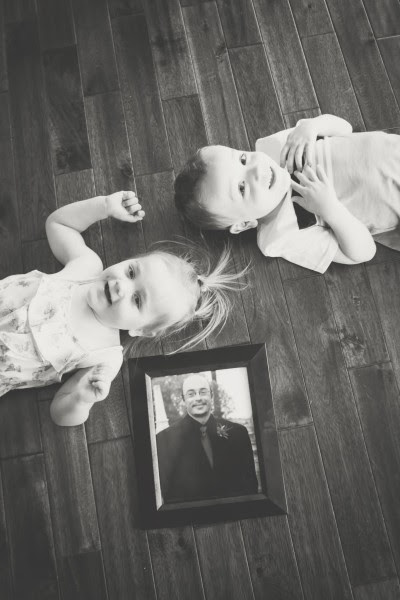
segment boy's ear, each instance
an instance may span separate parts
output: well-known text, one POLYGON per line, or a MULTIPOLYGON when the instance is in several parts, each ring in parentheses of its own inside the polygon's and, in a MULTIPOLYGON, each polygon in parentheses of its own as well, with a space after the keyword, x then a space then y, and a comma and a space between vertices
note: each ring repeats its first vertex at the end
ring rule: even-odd
POLYGON ((254 220, 239 222, 232 225, 229 229, 230 233, 235 234, 237 234, 243 231, 257 227, 258 223, 258 222, 255 218, 254 220))
POLYGON ((139 329, 140 330, 129 330, 129 335, 132 337, 146 337, 150 338, 155 337, 155 336, 157 332, 155 331, 151 331, 139 329))

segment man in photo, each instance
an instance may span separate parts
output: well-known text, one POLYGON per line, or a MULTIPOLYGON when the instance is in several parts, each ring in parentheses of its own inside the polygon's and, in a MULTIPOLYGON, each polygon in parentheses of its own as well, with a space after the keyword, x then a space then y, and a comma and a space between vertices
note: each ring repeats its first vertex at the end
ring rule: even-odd
POLYGON ((258 486, 251 443, 246 427, 222 418, 215 418, 212 413, 212 390, 209 382, 202 374, 190 374, 183 381, 182 394, 187 414, 174 424, 157 434, 157 447, 162 496, 165 502, 190 501, 211 498, 253 494, 257 493, 258 486))

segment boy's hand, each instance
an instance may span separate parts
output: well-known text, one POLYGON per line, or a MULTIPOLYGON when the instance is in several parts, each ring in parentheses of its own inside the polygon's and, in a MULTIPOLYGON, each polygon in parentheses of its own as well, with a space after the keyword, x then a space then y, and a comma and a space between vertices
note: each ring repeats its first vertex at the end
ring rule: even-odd
POLYGON ((133 223, 142 220, 146 213, 142 209, 135 192, 129 191, 120 191, 105 197, 105 200, 107 215, 116 219, 133 223))
POLYGON ((319 216, 329 224, 330 217, 340 204, 335 191, 324 170, 319 164, 315 170, 307 164, 302 172, 296 171, 295 176, 299 179, 299 184, 292 181, 292 188, 300 194, 301 198, 295 197, 294 200, 298 202, 303 208, 319 216))
POLYGON ((315 157, 315 145, 318 134, 314 123, 314 119, 305 119, 299 121, 295 128, 288 136, 286 143, 281 151, 280 160, 280 165, 283 169, 286 165, 288 172, 292 173, 296 168, 301 171, 303 168, 303 155, 304 157, 304 164, 314 165, 315 157))
POLYGON ((101 364, 89 369, 83 376, 79 383, 80 388, 80 395, 82 398, 83 402, 94 403, 105 399, 108 395, 113 378, 111 369, 107 365, 101 364))

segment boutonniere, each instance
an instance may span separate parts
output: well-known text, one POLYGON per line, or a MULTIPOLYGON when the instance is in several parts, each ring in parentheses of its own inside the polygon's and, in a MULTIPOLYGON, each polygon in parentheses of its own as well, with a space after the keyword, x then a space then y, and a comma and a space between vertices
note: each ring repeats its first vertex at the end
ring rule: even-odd
POLYGON ((217 426, 216 431, 218 436, 225 439, 228 439, 229 435, 229 433, 228 433, 232 428, 227 426, 223 424, 217 423, 217 426))

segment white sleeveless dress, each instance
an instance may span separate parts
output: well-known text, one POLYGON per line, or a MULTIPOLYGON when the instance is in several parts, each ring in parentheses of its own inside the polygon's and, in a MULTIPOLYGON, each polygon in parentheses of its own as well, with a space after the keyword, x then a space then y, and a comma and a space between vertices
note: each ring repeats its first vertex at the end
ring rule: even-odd
POLYGON ((118 355, 117 360, 122 360, 122 346, 115 346, 93 352, 84 347, 70 329, 70 310, 73 291, 80 283, 55 278, 35 270, 27 274, 10 276, 0 281, 0 396, 15 388, 42 387, 60 381, 64 374, 88 363, 96 364, 95 354, 100 353, 103 359, 105 355, 111 359, 118 355))

